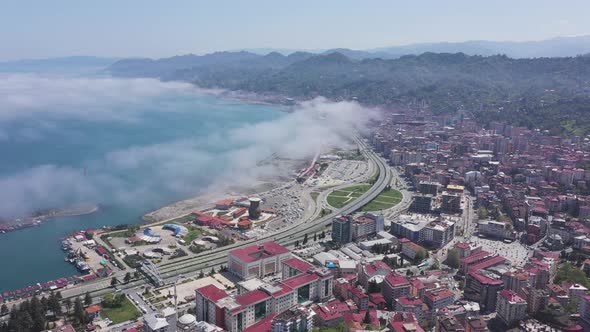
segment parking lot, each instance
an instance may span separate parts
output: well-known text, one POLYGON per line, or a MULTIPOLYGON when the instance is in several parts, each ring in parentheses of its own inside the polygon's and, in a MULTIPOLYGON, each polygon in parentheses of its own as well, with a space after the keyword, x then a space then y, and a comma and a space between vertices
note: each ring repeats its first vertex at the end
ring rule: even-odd
POLYGON ((328 166, 317 179, 310 179, 308 182, 310 186, 319 187, 331 186, 338 185, 349 182, 356 182, 362 180, 362 178, 368 174, 372 174, 370 165, 367 161, 347 160, 336 160, 334 161, 330 161, 328 166))

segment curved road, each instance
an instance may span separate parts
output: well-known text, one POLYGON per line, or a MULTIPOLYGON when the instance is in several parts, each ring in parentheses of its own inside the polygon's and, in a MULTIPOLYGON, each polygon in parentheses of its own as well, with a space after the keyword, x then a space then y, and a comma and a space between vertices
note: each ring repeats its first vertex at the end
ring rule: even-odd
MULTIPOLYGON (((233 249, 260 242, 272 240, 284 245, 289 245, 299 239, 303 238, 305 234, 312 234, 330 225, 334 217, 353 213, 367 204, 381 193, 390 183, 392 177, 387 165, 366 143, 359 140, 359 144, 363 146, 367 156, 378 167, 379 175, 371 189, 349 204, 319 219, 305 221, 289 229, 266 235, 258 239, 245 241, 224 247, 214 252, 209 252, 186 259, 180 259, 173 262, 158 266, 161 276, 166 283, 173 282, 178 274, 195 274, 202 270, 206 272, 213 267, 227 263, 227 253, 233 249)), ((61 290, 63 298, 70 298, 82 295, 90 291, 94 296, 105 294, 114 290, 110 286, 110 278, 84 283, 70 289, 61 290)), ((126 284, 119 285, 120 289, 127 290, 137 287, 149 282, 146 277, 126 284)), ((115 276, 121 281, 126 271, 119 271, 115 276)))

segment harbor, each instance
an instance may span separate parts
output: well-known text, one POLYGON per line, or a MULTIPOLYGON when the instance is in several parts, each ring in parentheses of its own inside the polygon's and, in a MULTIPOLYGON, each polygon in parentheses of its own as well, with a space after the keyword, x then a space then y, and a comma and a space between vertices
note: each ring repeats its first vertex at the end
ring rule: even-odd
POLYGON ((30 216, 21 219, 21 218, 12 219, 4 222, 0 222, 0 234, 32 227, 38 226, 45 221, 57 218, 81 216, 92 214, 99 210, 99 206, 94 204, 84 204, 62 209, 50 209, 34 213, 30 216))

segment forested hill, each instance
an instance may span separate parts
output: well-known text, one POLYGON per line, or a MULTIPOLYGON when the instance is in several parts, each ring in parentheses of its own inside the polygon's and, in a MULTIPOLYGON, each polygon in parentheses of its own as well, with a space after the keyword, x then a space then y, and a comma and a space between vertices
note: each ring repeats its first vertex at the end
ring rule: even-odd
POLYGON ((303 99, 322 95, 334 99, 355 99, 362 103, 370 105, 406 105, 418 101, 425 101, 434 113, 447 113, 462 109, 476 112, 479 119, 484 122, 496 118, 511 119, 515 124, 551 129, 557 134, 590 134, 590 56, 556 58, 512 59, 505 56, 469 56, 462 53, 427 53, 386 60, 377 58, 358 60, 351 59, 340 53, 317 55, 306 53, 297 53, 287 56, 276 53, 261 55, 244 52, 222 52, 203 56, 185 56, 154 60, 142 59, 122 60, 112 65, 109 70, 113 75, 132 77, 141 76, 154 77, 166 80, 179 80, 191 82, 203 87, 239 90, 264 94, 283 95, 303 99))

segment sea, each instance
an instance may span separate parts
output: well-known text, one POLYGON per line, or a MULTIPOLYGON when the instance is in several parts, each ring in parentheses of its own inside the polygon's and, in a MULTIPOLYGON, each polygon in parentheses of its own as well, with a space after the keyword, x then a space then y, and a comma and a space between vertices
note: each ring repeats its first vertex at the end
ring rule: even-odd
POLYGON ((38 226, 0 234, 0 293, 43 282, 77 274, 76 268, 65 262, 60 246, 61 239, 77 230, 99 228, 113 225, 142 223, 141 217, 146 213, 173 202, 202 194, 220 177, 235 168, 235 161, 230 161, 232 153, 242 154, 250 148, 238 138, 224 139, 227 133, 246 131, 257 124, 278 119, 287 114, 279 107, 249 103, 205 93, 183 86, 179 88, 150 81, 143 87, 141 81, 129 84, 115 80, 96 83, 101 86, 95 88, 93 79, 87 80, 61 81, 40 83, 37 77, 18 77, 20 84, 31 84, 24 89, 0 91, 0 197, 2 210, 13 212, 22 209, 60 208, 79 203, 99 204, 99 212, 88 215, 47 220, 38 226), (28 105, 19 101, 27 98, 28 105))

